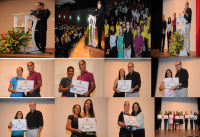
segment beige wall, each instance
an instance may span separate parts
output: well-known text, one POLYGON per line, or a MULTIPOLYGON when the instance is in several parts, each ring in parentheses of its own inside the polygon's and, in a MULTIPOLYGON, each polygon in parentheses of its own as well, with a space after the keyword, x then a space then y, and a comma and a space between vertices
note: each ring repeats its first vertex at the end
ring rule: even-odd
POLYGON ((53 97, 55 96, 54 89, 54 76, 55 70, 54 59, 4 59, 0 60, 0 97, 8 97, 10 96, 10 92, 8 91, 8 87, 10 83, 11 78, 15 77, 17 76, 16 71, 17 67, 22 67, 24 71, 23 73, 23 77, 26 79, 29 74, 27 73, 29 73, 27 69, 27 63, 30 61, 34 62, 35 66, 35 71, 41 73, 42 77, 42 83, 41 92, 40 92, 42 97, 53 97))
MULTIPOLYGON (((191 110, 193 113, 193 115, 195 111, 196 113, 198 109, 197 102, 197 98, 162 98, 162 104, 161 109, 163 116, 166 110, 167 111, 180 111, 178 112, 182 111, 184 115, 186 110, 189 115, 191 110)), ((161 129, 164 129, 164 120, 163 118, 161 125, 161 129)), ((190 121, 188 121, 188 129, 190 129, 190 121)), ((185 121, 182 126, 183 129, 185 129, 185 121)))
MULTIPOLYGON (((0 16, 1 22, 0 29, 0 33, 2 33, 3 29, 5 33, 6 32, 14 27, 14 19, 13 14, 19 14, 20 12, 24 12, 29 14, 31 13, 30 10, 35 10, 35 3, 39 1, 37 0, 2 0, 4 1, 0 1, 0 10, 1 8, 0 16)), ((43 0, 44 6, 45 9, 49 9, 51 13, 50 17, 48 18, 47 25, 47 43, 46 47, 49 48, 55 48, 54 41, 55 29, 54 31, 55 25, 54 26, 55 22, 55 1, 53 0, 43 0)), ((29 27, 31 24, 31 22, 29 22, 29 27)))
POLYGON ((134 64, 134 70, 137 72, 139 72, 141 79, 141 83, 140 92, 139 90, 140 97, 151 97, 151 60, 149 59, 131 59, 127 60, 105 60, 104 65, 104 87, 105 97, 112 97, 114 93, 113 88, 114 82, 116 78, 118 78, 119 71, 122 67, 125 71, 126 75, 128 74, 128 62, 133 62, 134 64))
MULTIPOLYGON (((77 99, 71 98, 56 98, 55 101, 55 137, 70 137, 71 133, 71 132, 66 130, 66 125, 68 117, 68 116, 73 114, 72 111, 72 109, 75 104, 79 104, 81 107, 81 112, 83 112, 83 110, 84 102, 88 99, 86 98, 75 98, 77 99)), ((108 112, 108 103, 107 98, 91 98, 92 102, 93 102, 93 106, 96 117, 97 123, 97 136, 100 137, 107 137, 108 132, 108 126, 107 122, 108 120, 107 116, 108 112)))
MULTIPOLYGON (((55 59, 55 96, 57 97, 61 97, 62 93, 59 93, 58 90, 60 82, 63 77, 67 77, 67 69, 69 66, 73 66, 74 68, 74 75, 73 79, 77 79, 77 78, 80 74, 79 66, 78 64, 81 59, 55 59)), ((86 70, 89 72, 93 73, 94 78, 96 86, 96 88, 91 95, 91 97, 102 97, 102 88, 103 70, 103 59, 84 59, 86 62, 86 70)))
POLYGON ((147 137, 151 137, 155 136, 154 133, 154 111, 154 98, 150 98, 150 97, 148 98, 108 98, 108 137, 118 137, 119 135, 120 128, 117 123, 118 123, 118 119, 119 115, 124 109, 124 103, 125 101, 129 101, 131 107, 130 108, 130 114, 132 111, 132 106, 134 102, 138 102, 144 115, 144 119, 145 135, 147 137))
POLYGON ((0 123, 1 135, 3 137, 10 137, 11 135, 12 130, 10 129, 8 129, 8 125, 13 118, 14 120, 14 117, 17 112, 18 111, 22 111, 25 120, 26 114, 30 111, 29 106, 30 101, 32 101, 36 102, 36 109, 42 112, 43 116, 44 124, 41 134, 41 137, 55 137, 54 130, 55 132, 54 121, 55 123, 54 118, 55 117, 54 110, 54 99, 14 99, 0 99, 0 106, 1 110, 0 117, 1 125, 0 123))
POLYGON ((174 78, 176 73, 175 62, 178 60, 180 60, 182 63, 182 67, 187 70, 189 74, 188 87, 188 97, 198 97, 200 96, 200 92, 198 92, 199 86, 199 82, 198 78, 200 77, 200 73, 198 73, 200 68, 200 59, 189 59, 190 58, 186 59, 159 59, 158 74, 157 78, 157 82, 155 94, 156 97, 162 97, 162 95, 163 91, 159 91, 159 87, 161 83, 162 80, 164 79, 166 70, 168 69, 172 69, 171 70, 174 78))

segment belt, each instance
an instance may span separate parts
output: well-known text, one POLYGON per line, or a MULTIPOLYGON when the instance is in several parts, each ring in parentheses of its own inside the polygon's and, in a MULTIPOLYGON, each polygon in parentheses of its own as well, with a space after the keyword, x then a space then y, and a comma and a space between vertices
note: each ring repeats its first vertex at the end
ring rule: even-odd
POLYGON ((178 87, 177 90, 183 89, 184 88, 188 88, 186 87, 178 87))
POLYGON ((139 90, 135 90, 131 93, 138 93, 139 90))
POLYGON ((189 22, 187 22, 186 25, 191 23, 189 22))
POLYGON ((34 129, 38 129, 38 127, 28 127, 28 129, 33 130, 34 129))

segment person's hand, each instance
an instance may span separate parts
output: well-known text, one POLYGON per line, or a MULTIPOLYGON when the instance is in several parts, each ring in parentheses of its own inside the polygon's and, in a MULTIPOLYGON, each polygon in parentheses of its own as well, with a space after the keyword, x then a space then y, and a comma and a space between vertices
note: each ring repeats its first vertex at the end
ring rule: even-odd
POLYGON ((125 49, 125 55, 127 55, 127 49, 125 49))
POLYGON ((26 12, 21 12, 18 14, 24 14, 26 12))
POLYGON ((116 89, 116 92, 118 93, 122 92, 118 89, 116 89))
POLYGON ((174 86, 169 89, 174 90, 178 87, 174 86))
POLYGON ((70 83, 69 88, 73 88, 74 86, 75 85, 71 84, 70 83))
POLYGON ((15 124, 10 124, 11 127, 15 126, 13 125, 15 124))
POLYGON ((128 92, 128 93, 132 93, 134 89, 130 89, 128 92))
POLYGON ((34 90, 32 89, 31 88, 28 92, 28 93, 33 94, 34 90))
POLYGON ((19 93, 17 90, 12 91, 16 94, 19 93))
POLYGON ((40 133, 38 132, 36 137, 40 137, 40 133))
POLYGON ((96 20, 96 16, 95 14, 95 18, 96 20))
POLYGON ((78 130, 76 132, 80 133, 84 132, 80 129, 76 129, 78 130))
POLYGON ((138 128, 138 125, 134 125, 135 128, 138 128))
POLYGON ((37 17, 33 15, 31 15, 34 17, 37 17))
POLYGON ((124 126, 127 127, 128 125, 124 123, 124 126))
POLYGON ((83 96, 88 97, 90 93, 89 92, 85 92, 84 94, 83 92, 83 96))
POLYGON ((112 49, 112 47, 110 46, 111 51, 112 49))
POLYGON ((135 54, 136 58, 138 58, 138 54, 135 54))
POLYGON ((164 33, 164 28, 163 31, 164 33))

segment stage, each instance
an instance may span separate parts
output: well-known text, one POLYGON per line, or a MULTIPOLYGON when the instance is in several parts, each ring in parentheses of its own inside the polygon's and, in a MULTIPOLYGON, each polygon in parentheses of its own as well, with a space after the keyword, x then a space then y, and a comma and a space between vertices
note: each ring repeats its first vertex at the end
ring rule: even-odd
POLYGON ((47 47, 46 52, 51 52, 49 53, 36 53, 22 54, 0 54, 0 58, 55 58, 55 49, 53 48, 48 48, 47 47), (50 54, 51 53, 53 54, 50 54))
MULTIPOLYGON (((75 47, 72 51, 70 55, 70 58, 104 58, 105 54, 105 43, 104 32, 102 31, 101 47, 103 48, 96 48, 89 45, 85 45, 84 39, 85 41, 85 36, 82 37, 78 43, 77 43, 75 47)), ((95 35, 96 43, 98 43, 98 32, 96 29, 95 33, 96 33, 95 35)))
POLYGON ((169 51, 168 53, 166 48, 164 51, 165 52, 159 52, 159 49, 152 49, 151 52, 151 58, 200 58, 200 56, 196 55, 196 51, 190 51, 190 56, 170 56, 170 55, 169 51))
POLYGON ((199 137, 200 135, 200 131, 198 130, 193 130, 195 129, 191 130, 189 129, 187 130, 177 130, 175 131, 176 130, 172 131, 165 130, 167 131, 163 130, 156 130, 155 133, 155 137, 199 137))

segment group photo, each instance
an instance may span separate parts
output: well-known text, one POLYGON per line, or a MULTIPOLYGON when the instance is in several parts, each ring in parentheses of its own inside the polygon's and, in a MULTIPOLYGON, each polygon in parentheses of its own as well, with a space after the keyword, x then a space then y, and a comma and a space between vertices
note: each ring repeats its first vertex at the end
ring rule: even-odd
POLYGON ((32 101, 29 100, 31 99, 23 99, 23 103, 21 99, 5 99, 1 98, 0 101, 0 106, 4 111, 5 112, 0 114, 1 125, 0 126, 2 130, 1 132, 1 136, 8 137, 46 137, 46 136, 50 137, 54 137, 55 132, 54 127, 55 122, 51 119, 56 116, 55 115, 55 114, 51 112, 54 111, 54 107, 55 99, 47 99, 47 98, 42 100, 40 99, 32 99, 32 101))
POLYGON ((77 137, 88 137, 107 136, 108 132, 108 125, 106 121, 108 121, 107 114, 108 116, 108 105, 107 107, 108 102, 107 98, 77 98, 75 99, 71 98, 67 99, 63 98, 56 98, 55 101, 55 136, 77 137), (65 109, 62 108, 64 107, 65 109))
POLYGON ((0 83, 1 86, 0 91, 1 89, 0 96, 3 97, 53 97, 55 96, 53 89, 54 89, 54 75, 52 75, 54 72, 54 60, 50 59, 37 60, 33 59, 31 61, 28 59, 15 60, 11 59, 2 60, 4 59, 0 60, 0 70, 1 74, 0 83), (44 68, 48 67, 48 69, 47 70, 44 68))
POLYGON ((118 60, 106 59, 104 63, 104 87, 105 97, 151 97, 151 60, 149 59, 144 59, 140 60, 136 59, 118 60))
POLYGON ((199 28, 197 23, 199 19, 198 4, 198 0, 188 0, 184 1, 180 0, 163 0, 156 3, 156 5, 160 7, 156 13, 155 12, 155 16, 157 16, 160 18, 155 18, 154 22, 157 22, 155 31, 153 33, 157 35, 151 39, 155 43, 153 44, 151 53, 151 57, 156 58, 172 58, 177 57, 196 58, 200 55, 199 52, 199 44, 198 40, 199 36, 199 28))
POLYGON ((141 57, 150 58, 151 46, 151 0, 106 0, 104 24, 105 42, 105 57, 108 58, 143 58, 141 57))
POLYGON ((2 19, 6 17, 6 20, 2 21, 0 28, 0 32, 1 36, 0 41, 0 57, 7 58, 51 58, 55 57, 55 50, 53 42, 54 32, 53 27, 54 29, 55 7, 54 9, 55 1, 53 0, 45 0, 40 2, 33 0, 29 2, 21 0, 14 0, 16 1, 10 0, 12 1, 0 1, 0 7, 3 12, 0 13, 0 16, 2 19))
POLYGON ((102 59, 95 60, 93 59, 87 59, 83 60, 77 59, 56 59, 55 62, 55 96, 58 97, 104 97, 102 89, 103 83, 102 81, 103 75, 101 75, 103 72, 103 64, 104 60, 102 59))
POLYGON ((108 98, 108 137, 114 137, 112 136, 119 137, 132 137, 130 136, 137 137, 143 137, 147 136, 152 137, 155 135, 153 131, 154 123, 154 117, 153 119, 154 111, 154 99, 152 98, 136 98, 132 99, 128 98, 108 98))
POLYGON ((160 137, 164 135, 167 137, 172 137, 185 135, 183 136, 199 136, 200 132, 200 123, 199 106, 200 102, 199 98, 195 98, 191 97, 193 98, 155 98, 155 135, 156 137, 160 137))
POLYGON ((153 59, 152 61, 154 65, 153 64, 153 69, 152 74, 153 72, 154 77, 152 81, 152 96, 159 97, 197 97, 200 95, 199 94, 196 90, 197 87, 198 89, 198 83, 197 81, 198 73, 194 72, 199 70, 199 66, 194 65, 198 64, 200 60, 198 59, 179 59, 181 60, 173 59, 169 59, 165 58, 163 59, 153 59))
POLYGON ((86 1, 78 0, 67 0, 63 1, 55 0, 55 10, 56 14, 55 21, 55 57, 58 58, 104 58, 105 42, 103 30, 104 1, 92 0, 84 0, 86 1))

